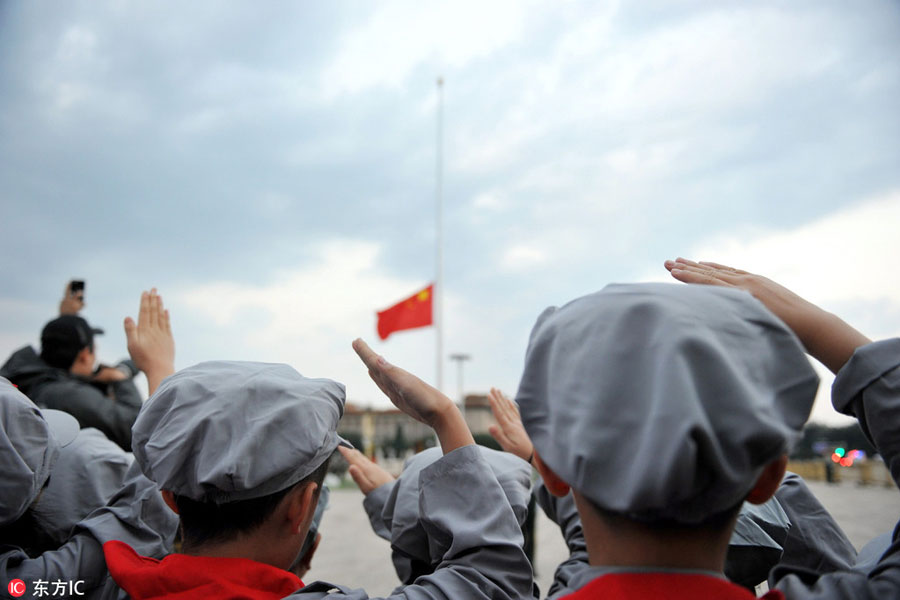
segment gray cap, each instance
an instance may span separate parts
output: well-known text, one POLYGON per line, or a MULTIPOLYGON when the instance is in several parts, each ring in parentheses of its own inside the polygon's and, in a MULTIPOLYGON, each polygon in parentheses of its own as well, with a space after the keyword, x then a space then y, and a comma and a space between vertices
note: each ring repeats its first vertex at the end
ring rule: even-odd
POLYGON ((581 494, 600 507, 642 521, 671 521, 693 525, 741 503, 765 465, 789 451, 809 415, 819 382, 794 334, 749 293, 718 287, 652 283, 608 286, 599 292, 575 300, 558 309, 548 308, 539 318, 531 334, 517 399, 526 429, 542 461, 581 494))
POLYGON ((54 438, 59 446, 63 448, 70 445, 76 438, 80 431, 80 426, 76 418, 69 413, 60 410, 43 408, 40 410, 42 415, 47 422, 54 438))
POLYGON ((36 405, 6 379, 0 376, 0 527, 12 523, 19 519, 38 496, 48 478, 59 453, 59 447, 47 422, 36 405))
MULTIPOLYGON (((382 492, 367 495, 363 503, 376 533, 390 540, 392 549, 392 559, 399 578, 405 584, 409 584, 419 575, 424 574, 415 568, 414 562, 431 565, 429 572, 440 562, 448 549, 445 542, 431 538, 421 523, 419 478, 422 471, 440 459, 443 455, 441 448, 430 448, 412 456, 405 462, 403 471, 397 480, 378 488, 382 492)), ((499 482, 521 527, 526 519, 531 495, 531 466, 525 461, 509 453, 497 451, 483 446, 477 446, 499 482)))
POLYGON ((286 489, 310 474, 326 460, 340 443, 347 444, 335 432, 345 404, 345 386, 332 380, 305 378, 287 364, 215 361, 201 363, 178 372, 164 380, 156 392, 144 405, 133 427, 133 452, 144 474, 161 488, 197 501, 223 503, 261 497, 286 489))

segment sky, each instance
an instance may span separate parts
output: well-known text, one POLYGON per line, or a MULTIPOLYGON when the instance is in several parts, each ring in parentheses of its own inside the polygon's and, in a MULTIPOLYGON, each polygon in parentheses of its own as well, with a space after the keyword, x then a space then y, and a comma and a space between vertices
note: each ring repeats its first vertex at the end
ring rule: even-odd
MULTIPOLYGON (((434 328, 399 333, 380 343, 375 333, 375 314, 434 280, 438 77, 443 77, 443 142, 444 354, 465 352, 464 390, 484 394, 491 385, 515 393, 530 329, 540 311, 616 282, 668 279, 661 263, 677 256, 713 260, 765 274, 840 315, 874 339, 900 335, 900 279, 893 259, 900 255, 900 5, 890 1, 704 2, 265 2, 0 1, 0 277, 0 355, 38 341, 40 329, 54 315, 65 283, 73 277, 87 280, 85 318, 106 330, 97 347, 101 359, 111 363, 126 355, 122 318, 136 315, 140 291, 156 285, 172 315, 179 368, 214 358, 287 362, 306 375, 341 380, 355 404, 388 406, 349 347, 360 335, 393 362, 435 382, 434 328)), ((830 425, 846 423, 828 404, 829 377, 822 367, 823 380, 813 419, 830 425)), ((459 386, 456 367, 444 359, 443 391, 455 397, 459 386)))

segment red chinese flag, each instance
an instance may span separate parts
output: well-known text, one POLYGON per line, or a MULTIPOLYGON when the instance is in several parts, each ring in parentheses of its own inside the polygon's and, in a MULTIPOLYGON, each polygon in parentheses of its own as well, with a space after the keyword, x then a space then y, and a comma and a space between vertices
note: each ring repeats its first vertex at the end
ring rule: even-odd
POLYGON ((433 321, 432 301, 433 293, 433 283, 391 307, 377 313, 377 331, 380 338, 384 341, 393 332, 432 325, 433 321))

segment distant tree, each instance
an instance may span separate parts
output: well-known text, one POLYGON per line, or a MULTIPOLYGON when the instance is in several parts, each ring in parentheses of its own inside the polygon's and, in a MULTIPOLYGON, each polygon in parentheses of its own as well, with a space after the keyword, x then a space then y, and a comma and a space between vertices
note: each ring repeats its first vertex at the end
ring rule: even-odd
POLYGON ((818 453, 812 448, 816 443, 824 439, 825 431, 829 428, 814 423, 810 423, 805 426, 801 437, 796 444, 791 454, 791 458, 797 460, 808 460, 822 457, 822 453, 818 453))
POLYGON ((793 459, 808 459, 819 458, 830 453, 837 446, 843 447, 848 450, 855 449, 863 450, 869 456, 875 454, 876 450, 866 437, 857 422, 844 427, 836 428, 814 423, 810 423, 805 427, 801 438, 796 445, 791 455, 793 459), (824 451, 816 451, 822 445, 826 446, 824 451))
MULTIPOLYGON (((341 456, 339 452, 335 451, 329 464, 328 472, 336 475, 342 478, 346 473, 349 467, 345 459, 341 456)), ((354 431, 346 431, 339 434, 357 449, 363 451, 363 443, 361 433, 354 431)))
POLYGON ((502 448, 498 442, 489 434, 483 433, 474 433, 473 437, 476 443, 483 446, 497 450, 502 450, 502 448))
POLYGON ((348 431, 344 432, 341 432, 340 435, 349 442, 357 449, 361 451, 363 450, 363 438, 361 433, 356 431, 348 431))
POLYGON ((336 451, 332 457, 331 457, 328 468, 328 473, 335 474, 342 479, 349 469, 349 465, 345 459, 336 451))
POLYGON ((436 441, 434 435, 428 435, 414 441, 412 445, 413 450, 417 453, 429 448, 436 446, 436 441))
POLYGON ((393 451, 394 456, 397 458, 402 458, 406 452, 411 447, 405 436, 402 424, 398 423, 397 426, 394 437, 389 444, 389 446, 393 451))

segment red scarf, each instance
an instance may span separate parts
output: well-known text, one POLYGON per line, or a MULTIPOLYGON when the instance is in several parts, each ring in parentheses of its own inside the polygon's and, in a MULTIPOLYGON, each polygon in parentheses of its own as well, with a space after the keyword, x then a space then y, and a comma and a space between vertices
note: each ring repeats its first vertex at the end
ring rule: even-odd
MULTIPOLYGON (((613 573, 600 576, 573 593, 566 596, 561 600, 579 600, 592 599, 615 600, 651 599, 670 600, 756 600, 756 596, 744 588, 714 576, 694 574, 649 572, 651 573, 613 573)), ((760 600, 785 600, 781 591, 773 590, 762 596, 760 600)))
POLYGON ((280 600, 303 586, 302 581, 295 575, 273 566, 242 558, 220 558, 171 554, 161 560, 140 556, 128 545, 119 541, 110 541, 103 545, 106 562, 110 573, 115 582, 135 600, 214 598, 221 600, 280 600))

